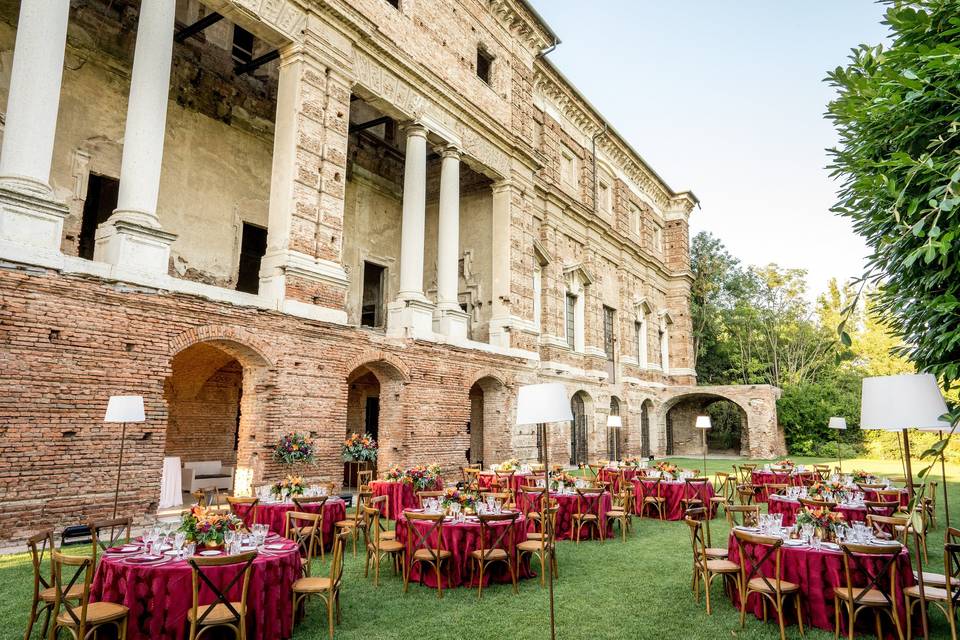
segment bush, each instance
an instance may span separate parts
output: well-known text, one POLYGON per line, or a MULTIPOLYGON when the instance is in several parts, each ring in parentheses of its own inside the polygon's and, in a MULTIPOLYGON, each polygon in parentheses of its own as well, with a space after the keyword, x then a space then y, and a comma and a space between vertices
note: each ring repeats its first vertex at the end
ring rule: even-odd
POLYGON ((788 450, 793 455, 827 455, 821 453, 827 445, 835 455, 836 451, 835 441, 837 433, 827 427, 830 417, 841 416, 847 419, 848 430, 840 433, 841 443, 856 450, 860 440, 858 425, 861 381, 858 375, 846 372, 838 372, 836 376, 823 381, 783 386, 783 393, 777 404, 778 420, 785 433, 788 450))

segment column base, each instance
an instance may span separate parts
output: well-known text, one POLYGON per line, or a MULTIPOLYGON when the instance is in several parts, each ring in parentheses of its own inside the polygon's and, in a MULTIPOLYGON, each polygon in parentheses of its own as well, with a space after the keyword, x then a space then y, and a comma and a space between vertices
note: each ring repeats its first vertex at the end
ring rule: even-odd
POLYGON ((0 240, 12 243, 45 253, 59 254, 60 250, 64 219, 70 214, 66 204, 56 200, 52 192, 14 179, 5 179, 0 182, 0 240))
POLYGON ((341 264, 288 249, 268 250, 261 262, 259 295, 269 301, 274 308, 281 311, 295 310, 300 314, 320 320, 345 323, 348 318, 344 309, 349 280, 341 264))
POLYGON ((433 319, 434 305, 427 301, 411 299, 396 301, 387 305, 387 335, 393 337, 428 338, 432 336, 433 330, 433 319))
POLYGON ((458 308, 455 309, 450 308, 446 309, 436 309, 433 313, 433 331, 454 339, 464 340, 468 337, 469 314, 458 308))
POLYGON ((97 228, 95 237, 94 260, 107 263, 117 267, 152 274, 167 275, 169 270, 170 247, 178 236, 157 228, 145 226, 124 220, 109 220, 97 228))

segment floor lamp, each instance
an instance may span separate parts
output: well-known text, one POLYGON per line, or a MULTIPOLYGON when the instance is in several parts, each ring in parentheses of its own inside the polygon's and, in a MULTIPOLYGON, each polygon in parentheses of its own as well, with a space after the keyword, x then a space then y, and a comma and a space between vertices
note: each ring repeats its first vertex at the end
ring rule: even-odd
POLYGON ((840 431, 848 429, 845 418, 836 416, 829 419, 828 428, 836 431, 836 442, 838 461, 838 470, 842 475, 842 459, 840 447, 840 431))
MULTIPOLYGON (((702 435, 703 478, 709 478, 707 471, 706 461, 707 445, 707 431, 712 428, 711 418, 706 415, 701 415, 696 417, 695 428, 701 431, 702 435)), ((706 491, 702 497, 706 511, 705 521, 707 540, 707 545, 711 544, 710 527, 710 521, 712 517, 712 504, 708 499, 706 491)))
POLYGON ((104 423, 122 423, 122 428, 120 442, 120 451, 117 466, 116 483, 112 519, 117 517, 118 502, 125 440, 125 435, 127 423, 140 423, 145 422, 143 396, 110 396, 104 419, 104 423))
MULTIPOLYGON (((566 389, 562 383, 544 383, 519 387, 516 422, 517 426, 536 424, 542 430, 543 460, 546 471, 546 504, 549 508, 550 465, 549 460, 549 441, 546 423, 563 423, 572 421, 573 417, 566 389)), ((549 598, 549 627, 551 640, 555 639, 554 591, 552 565, 555 551, 553 542, 552 517, 543 517, 544 532, 549 542, 544 548, 549 598)))
MULTIPOLYGON (((610 414, 607 419, 608 439, 610 436, 610 429, 618 429, 622 428, 622 418, 618 415, 610 414)), ((615 456, 611 456, 611 458, 616 457, 618 461, 623 458, 620 447, 614 447, 614 452, 615 456)), ((614 443, 618 441, 618 439, 614 439, 614 443)))
MULTIPOLYGON (((927 430, 950 428, 949 424, 942 420, 941 416, 947 413, 947 408, 934 376, 930 374, 905 374, 901 375, 863 378, 862 386, 861 414, 860 429, 875 429, 902 432, 903 451, 908 492, 911 506, 915 509, 909 434, 908 429, 915 428, 927 430)), ((928 638, 928 623, 926 613, 925 587, 922 579, 923 567, 919 544, 916 549, 917 573, 921 604, 924 638, 928 638)))

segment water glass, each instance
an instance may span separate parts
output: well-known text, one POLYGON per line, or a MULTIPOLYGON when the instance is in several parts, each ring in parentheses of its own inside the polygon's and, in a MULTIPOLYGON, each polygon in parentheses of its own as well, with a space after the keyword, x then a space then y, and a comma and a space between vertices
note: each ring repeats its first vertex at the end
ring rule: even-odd
POLYGON ((228 552, 232 554, 233 552, 232 548, 237 536, 235 531, 231 529, 227 529, 224 533, 224 541, 228 549, 228 552))
POLYGON ((810 544, 814 531, 814 526, 811 524, 805 524, 801 526, 801 535, 804 540, 807 544, 810 544))

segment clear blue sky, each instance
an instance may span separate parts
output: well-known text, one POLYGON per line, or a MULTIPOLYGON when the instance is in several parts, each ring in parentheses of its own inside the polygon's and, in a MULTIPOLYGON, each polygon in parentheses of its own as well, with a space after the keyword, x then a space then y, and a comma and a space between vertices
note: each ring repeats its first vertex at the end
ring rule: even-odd
POLYGON ((835 200, 836 184, 828 177, 826 148, 835 143, 832 125, 822 117, 833 90, 822 80, 828 70, 844 63, 850 49, 862 42, 873 44, 883 41, 887 31, 880 23, 884 7, 869 0, 531 0, 534 6, 563 41, 550 58, 674 190, 693 189, 703 206, 691 216, 691 231, 708 230, 721 238, 731 252, 748 265, 775 262, 782 266, 808 269, 811 292, 823 291, 830 276, 845 279, 859 275, 867 249, 846 221, 828 212, 835 200))

